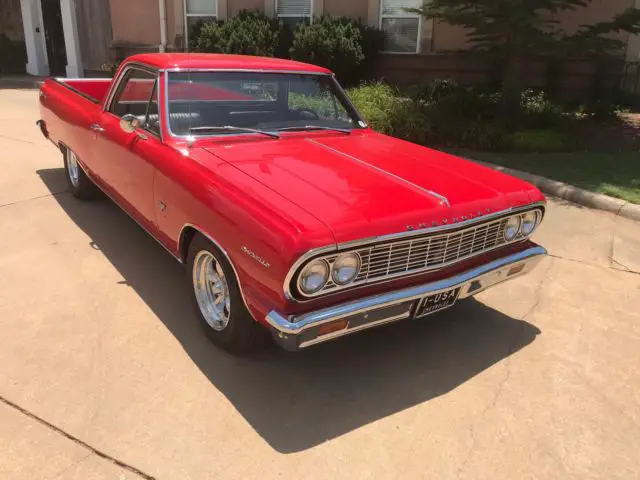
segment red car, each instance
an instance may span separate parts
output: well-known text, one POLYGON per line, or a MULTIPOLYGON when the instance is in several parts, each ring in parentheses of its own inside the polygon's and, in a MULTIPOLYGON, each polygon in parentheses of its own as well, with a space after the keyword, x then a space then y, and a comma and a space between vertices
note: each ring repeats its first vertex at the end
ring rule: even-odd
POLYGON ((529 239, 545 214, 545 200, 537 187, 463 159, 377 133, 367 126, 330 71, 321 67, 278 59, 227 55, 185 54, 146 54, 131 57, 121 65, 114 79, 48 79, 40 90, 41 131, 61 150, 71 191, 81 200, 93 198, 100 189, 143 227, 179 261, 185 264, 197 315, 209 337, 219 346, 235 351, 247 350, 268 330, 282 347, 294 350, 394 321, 422 318, 496 284, 530 271, 547 252, 529 239))

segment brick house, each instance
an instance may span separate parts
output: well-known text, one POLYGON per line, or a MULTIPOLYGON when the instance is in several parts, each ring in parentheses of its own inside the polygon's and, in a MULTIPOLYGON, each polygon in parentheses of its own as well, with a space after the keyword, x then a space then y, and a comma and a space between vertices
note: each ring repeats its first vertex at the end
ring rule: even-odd
MULTIPOLYGON (((474 83, 485 76, 487 65, 474 65, 470 60, 448 52, 464 50, 467 44, 465 31, 461 28, 426 20, 404 11, 402 7, 417 6, 421 0, 116 0, 0 0, 0 18, 10 25, 13 38, 23 33, 28 57, 27 72, 40 75, 50 74, 77 76, 100 69, 102 64, 134 52, 149 51, 183 51, 188 44, 190 27, 200 20, 229 18, 244 9, 261 11, 290 23, 309 22, 318 15, 346 16, 382 28, 387 34, 386 52, 380 58, 380 73, 391 80, 406 83, 432 76, 454 76, 466 83, 474 83), (14 28, 17 22, 22 23, 23 30, 14 28)), ((582 24, 611 19, 614 14, 634 5, 640 7, 640 0, 595 0, 586 8, 561 13, 560 25, 570 32, 582 24)), ((618 35, 626 46, 625 57, 636 62, 640 57, 640 35, 631 36, 623 32, 618 35)), ((9 29, 0 22, 0 34, 9 29)))

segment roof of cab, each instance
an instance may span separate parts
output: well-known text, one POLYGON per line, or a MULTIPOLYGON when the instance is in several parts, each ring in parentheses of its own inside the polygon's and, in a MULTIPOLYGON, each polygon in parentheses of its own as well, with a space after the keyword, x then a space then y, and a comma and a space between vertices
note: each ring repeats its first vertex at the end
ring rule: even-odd
POLYGON ((241 55, 189 53, 153 53, 134 55, 128 58, 126 63, 134 62, 144 64, 159 69, 181 69, 188 70, 192 69, 231 70, 265 70, 322 73, 331 73, 330 70, 314 65, 284 59, 241 55))

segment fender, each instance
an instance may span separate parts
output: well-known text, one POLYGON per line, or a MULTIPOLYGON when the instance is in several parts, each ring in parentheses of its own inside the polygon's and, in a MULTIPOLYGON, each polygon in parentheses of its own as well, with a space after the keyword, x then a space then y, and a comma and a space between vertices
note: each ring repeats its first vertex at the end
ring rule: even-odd
POLYGON ((178 258, 181 263, 186 264, 186 258, 189 253, 184 250, 185 234, 185 230, 190 228, 194 230, 212 242, 225 258, 233 270, 236 282, 239 288, 242 299, 245 306, 249 312, 253 312, 248 303, 236 268, 229 255, 219 242, 201 228, 190 223, 185 223, 181 229, 179 234, 178 249, 179 254, 178 258))

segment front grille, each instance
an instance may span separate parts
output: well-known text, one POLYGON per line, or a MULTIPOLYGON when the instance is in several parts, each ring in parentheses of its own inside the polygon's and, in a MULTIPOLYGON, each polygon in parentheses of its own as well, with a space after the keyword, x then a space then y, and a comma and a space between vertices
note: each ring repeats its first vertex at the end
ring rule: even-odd
MULTIPOLYGON (((353 282, 347 285, 349 287, 386 280, 440 268, 483 253, 511 242, 504 240, 504 229, 508 218, 503 218, 451 232, 438 234, 427 234, 410 239, 387 242, 351 250, 359 255, 361 260, 361 271, 353 282)), ((323 289, 313 296, 328 293, 334 290, 344 288, 329 280, 323 289)), ((331 266, 339 254, 323 257, 331 266)), ((522 240, 521 236, 513 241, 522 240)))

